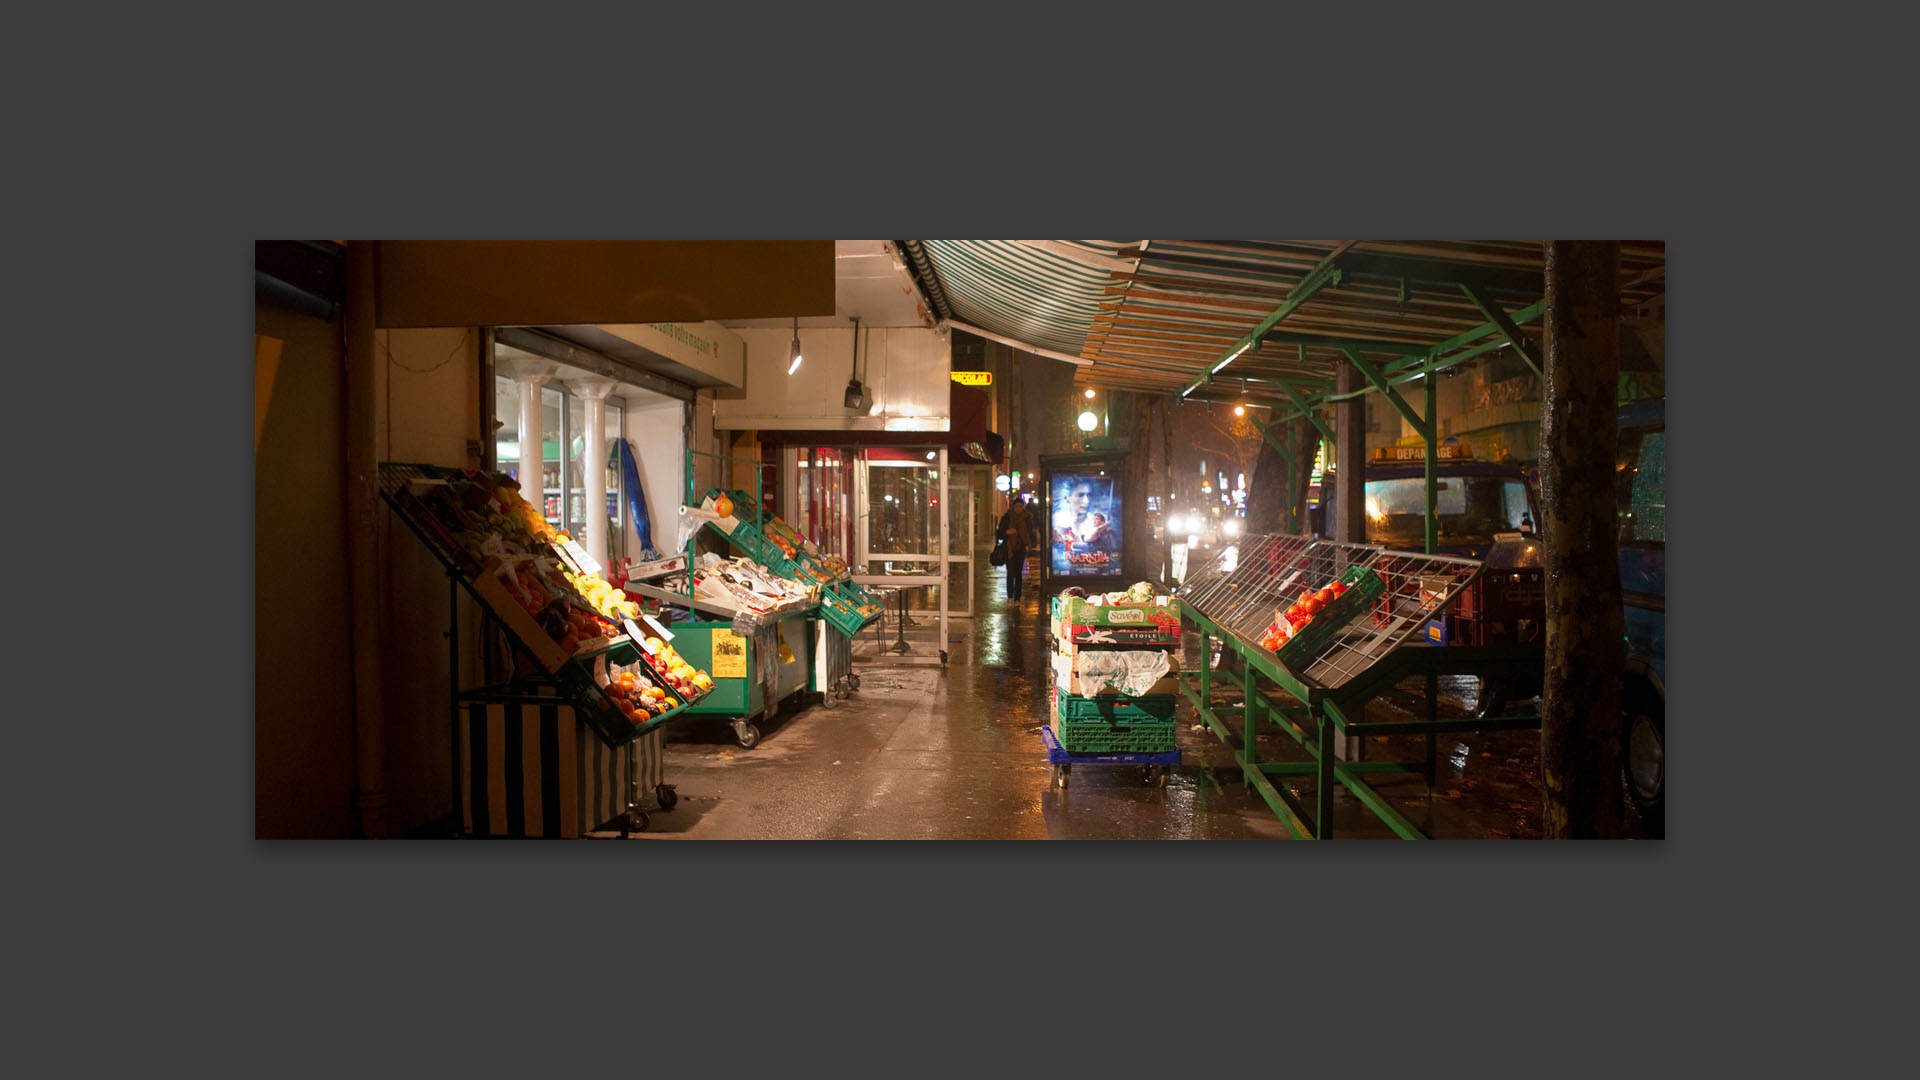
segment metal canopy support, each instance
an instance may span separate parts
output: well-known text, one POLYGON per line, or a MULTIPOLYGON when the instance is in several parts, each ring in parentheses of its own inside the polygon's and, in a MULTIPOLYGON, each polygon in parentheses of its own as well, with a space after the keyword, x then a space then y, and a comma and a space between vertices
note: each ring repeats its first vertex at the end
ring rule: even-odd
POLYGON ((1335 434, 1316 413, 1315 406, 1303 398, 1289 383, 1281 382, 1281 386, 1291 401, 1305 418, 1317 428, 1325 439, 1330 442, 1335 440, 1335 434))
POLYGON ((1469 283, 1481 288, 1540 295, 1544 292, 1544 277, 1536 272, 1466 265, 1438 260, 1354 253, 1346 253, 1337 257, 1336 263, 1348 278, 1362 276, 1394 279, 1397 287, 1404 289, 1406 281, 1446 287, 1469 283))
POLYGON ((1537 376, 1544 378, 1541 366, 1531 354, 1515 323, 1509 319, 1503 310, 1480 290, 1470 283, 1461 282, 1459 288, 1506 338, 1520 356, 1537 376))
POLYGON ((1345 350, 1347 358, 1354 366, 1411 425, 1431 443, 1433 432, 1432 420, 1422 418, 1400 395, 1384 373, 1375 368, 1360 355, 1357 350, 1345 350))
POLYGON ((1360 356, 1357 350, 1347 350, 1347 357, 1364 378, 1373 383, 1387 399, 1414 427, 1424 442, 1425 488, 1425 551, 1430 554, 1437 550, 1437 497, 1436 484, 1437 464, 1435 416, 1437 412, 1435 376, 1439 368, 1431 358, 1425 363, 1420 374, 1424 378, 1425 418, 1418 414, 1392 386, 1385 375, 1375 369, 1360 356))
POLYGON ((1431 346, 1421 344, 1364 339, 1331 338, 1327 336, 1275 330, 1264 335, 1263 341, 1275 344, 1289 344, 1301 347, 1303 363, 1305 347, 1316 347, 1343 350, 1351 348, 1377 352, 1384 352, 1425 357, 1431 350, 1431 346))
POLYGON ((1333 255, 1318 264, 1293 286, 1284 302, 1223 354, 1221 359, 1211 368, 1207 376, 1197 379, 1182 390, 1179 395, 1183 398, 1241 354, 1257 346, 1267 332, 1304 303, 1322 288, 1339 283, 1343 274, 1333 255))

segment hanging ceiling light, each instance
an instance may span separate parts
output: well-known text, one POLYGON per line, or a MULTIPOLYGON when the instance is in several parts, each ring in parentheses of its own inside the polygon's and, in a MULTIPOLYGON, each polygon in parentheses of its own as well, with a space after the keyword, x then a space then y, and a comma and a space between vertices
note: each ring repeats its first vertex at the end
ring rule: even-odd
POLYGON ((803 359, 801 346, 798 334, 798 321, 796 316, 794 320, 793 337, 790 350, 790 363, 787 374, 792 375, 801 364, 803 359))

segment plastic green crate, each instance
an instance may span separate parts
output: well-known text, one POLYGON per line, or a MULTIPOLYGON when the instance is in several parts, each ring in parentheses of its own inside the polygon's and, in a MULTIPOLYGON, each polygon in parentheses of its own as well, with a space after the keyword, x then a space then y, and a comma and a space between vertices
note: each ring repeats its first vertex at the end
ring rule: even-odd
POLYGON ((1149 695, 1138 697, 1114 694, 1091 697, 1056 693, 1056 714, 1068 720, 1085 720, 1096 719, 1107 722, 1125 724, 1172 722, 1179 699, 1177 695, 1149 695))
POLYGON ((1384 594, 1386 587, 1384 580, 1372 569, 1362 566, 1352 566, 1339 579, 1348 586, 1347 591, 1332 601, 1299 632, 1281 646, 1275 655, 1283 665, 1296 670, 1305 666, 1318 656, 1353 619, 1367 611, 1378 597, 1384 594))
POLYGON ((844 600, 824 590, 820 593, 820 602, 817 609, 818 617, 848 637, 855 637, 859 631, 878 619, 882 613, 878 612, 864 616, 844 600))
POLYGON ((1056 720, 1053 725, 1054 734, 1062 749, 1072 753, 1164 753, 1177 749, 1174 725, 1130 726, 1056 720))

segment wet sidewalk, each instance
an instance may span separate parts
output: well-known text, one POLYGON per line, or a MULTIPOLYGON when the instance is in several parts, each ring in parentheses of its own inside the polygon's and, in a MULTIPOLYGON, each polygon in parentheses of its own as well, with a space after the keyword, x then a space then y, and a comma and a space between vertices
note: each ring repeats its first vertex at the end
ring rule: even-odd
MULTIPOLYGON (((1243 783, 1231 746, 1200 724, 1184 699, 1176 716, 1181 761, 1164 787, 1148 784, 1140 765, 1076 765, 1066 788, 1055 788, 1040 732, 1048 714, 1049 630, 1032 566, 1021 602, 1004 598, 1004 570, 977 563, 974 617, 949 621, 948 663, 939 665, 938 612, 910 612, 913 624, 865 630, 853 647, 861 689, 838 703, 789 704, 760 724, 761 740, 752 750, 739 748, 727 723, 717 718, 690 718, 666 729, 665 779, 679 794, 673 811, 653 813, 640 839, 933 839, 1006 840, 1291 839, 1267 803, 1243 783), (910 647, 905 653, 878 650, 903 638, 910 647)), ((1442 736, 1434 790, 1420 776, 1380 777, 1374 788, 1408 820, 1434 838, 1530 838, 1539 836, 1538 733, 1522 731, 1442 736)), ((1334 797, 1337 838, 1392 838, 1392 832, 1343 789, 1334 797)), ((1416 760, 1425 750, 1418 737, 1369 740, 1368 760, 1416 760)), ((1263 760, 1310 760, 1305 751, 1276 729, 1267 729, 1257 744, 1263 760)), ((1407 718, 1421 703, 1400 691, 1375 704, 1382 718, 1407 718)), ((1182 670, 1198 671, 1197 634, 1184 634, 1182 670)), ((1214 686, 1215 711, 1238 705, 1238 686, 1214 686)), ((1443 712, 1472 708, 1471 688, 1459 688, 1460 698, 1441 697, 1443 712)), ((1314 805, 1312 779, 1286 780, 1306 806, 1314 805)))

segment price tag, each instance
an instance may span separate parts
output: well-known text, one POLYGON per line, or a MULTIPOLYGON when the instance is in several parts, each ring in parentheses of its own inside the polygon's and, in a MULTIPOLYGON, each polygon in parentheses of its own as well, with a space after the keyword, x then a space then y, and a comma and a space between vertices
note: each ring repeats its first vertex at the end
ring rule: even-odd
POLYGON ((652 656, 657 651, 648 643, 647 637, 632 619, 622 619, 623 623, 629 636, 652 656))
POLYGON ((562 562, 566 564, 568 570, 577 575, 583 573, 580 565, 576 560, 573 550, 570 550, 571 542, 567 545, 554 545, 554 550, 562 562))
POLYGON ((654 629, 664 641, 672 641, 674 636, 668 629, 655 620, 651 614, 643 614, 642 618, 648 626, 654 629))
POLYGON ((600 573, 602 567, 574 540, 570 538, 562 541, 561 548, 563 554, 567 555, 578 573, 591 575, 600 573))

